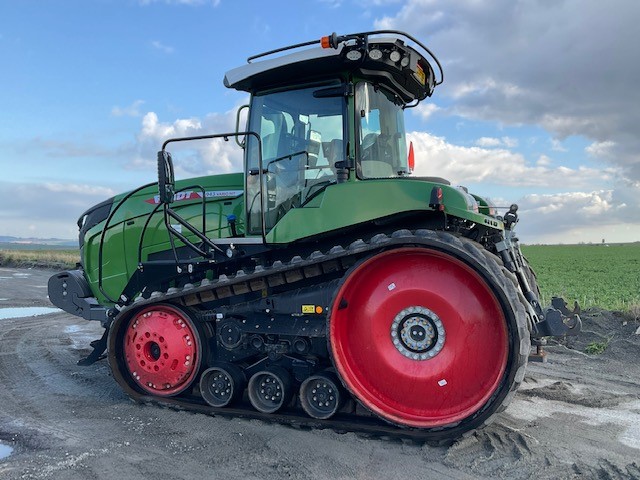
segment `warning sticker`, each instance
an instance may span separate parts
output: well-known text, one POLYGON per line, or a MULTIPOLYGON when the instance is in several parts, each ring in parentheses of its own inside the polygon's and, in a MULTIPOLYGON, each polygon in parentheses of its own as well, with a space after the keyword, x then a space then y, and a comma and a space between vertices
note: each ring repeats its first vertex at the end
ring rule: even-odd
POLYGON ((305 314, 314 314, 316 310, 316 309, 315 305, 302 305, 302 313, 305 314))
POLYGON ((417 67, 417 71, 416 69, 415 75, 418 81, 423 85, 425 85, 426 80, 426 76, 424 71, 422 67, 418 64, 417 67))

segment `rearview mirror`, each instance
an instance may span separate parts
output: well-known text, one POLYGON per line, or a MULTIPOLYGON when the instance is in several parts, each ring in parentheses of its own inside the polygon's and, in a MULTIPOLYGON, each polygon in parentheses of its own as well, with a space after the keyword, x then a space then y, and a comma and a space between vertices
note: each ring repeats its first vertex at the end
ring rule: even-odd
POLYGON ((174 170, 171 155, 168 151, 163 150, 158 152, 158 185, 159 201, 162 203, 168 204, 173 203, 175 191, 175 185, 174 170))

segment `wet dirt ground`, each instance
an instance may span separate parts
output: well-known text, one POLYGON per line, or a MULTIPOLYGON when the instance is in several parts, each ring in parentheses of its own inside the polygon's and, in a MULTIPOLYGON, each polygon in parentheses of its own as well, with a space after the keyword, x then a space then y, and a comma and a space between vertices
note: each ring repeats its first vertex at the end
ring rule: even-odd
POLYGON ((0 268, 0 476, 3 480, 41 478, 64 479, 138 479, 161 478, 263 479, 430 478, 438 479, 513 478, 640 478, 640 334, 637 320, 610 312, 591 310, 583 314, 584 332, 568 345, 548 346, 548 363, 529 365, 525 382, 511 405, 492 425, 448 446, 433 446, 386 439, 373 439, 350 433, 302 430, 250 420, 221 418, 132 403, 117 387, 104 360, 86 368, 75 363, 89 352, 88 343, 101 335, 100 325, 57 311, 37 315, 24 309, 22 316, 4 315, 10 307, 50 307, 45 290, 50 271, 0 268), (610 339, 608 347, 602 355, 586 355, 583 350, 590 342, 610 339))

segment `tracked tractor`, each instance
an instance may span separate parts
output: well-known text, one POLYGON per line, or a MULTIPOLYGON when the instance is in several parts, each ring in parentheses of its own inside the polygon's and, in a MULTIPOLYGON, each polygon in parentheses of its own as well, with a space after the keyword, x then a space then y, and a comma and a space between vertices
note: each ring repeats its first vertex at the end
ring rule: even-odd
POLYGON ((562 306, 542 309, 535 275, 521 253, 513 229, 517 220, 517 205, 500 217, 492 202, 442 178, 413 176, 413 149, 405 135, 403 112, 429 98, 443 79, 441 65, 428 48, 408 34, 396 31, 374 31, 341 36, 335 35, 259 54, 225 75, 224 86, 251 94, 249 105, 239 111, 236 131, 166 140, 158 154, 158 181, 92 206, 79 218, 81 262, 77 270, 59 273, 49 280, 49 299, 67 312, 103 323, 105 335, 91 344, 95 350, 80 363, 90 364, 106 356, 116 381, 131 397, 197 411, 317 427, 437 441, 451 439, 487 423, 510 402, 523 379, 532 339, 578 332, 580 320, 562 306), (176 180, 170 146, 218 141, 242 151, 245 172, 176 180))

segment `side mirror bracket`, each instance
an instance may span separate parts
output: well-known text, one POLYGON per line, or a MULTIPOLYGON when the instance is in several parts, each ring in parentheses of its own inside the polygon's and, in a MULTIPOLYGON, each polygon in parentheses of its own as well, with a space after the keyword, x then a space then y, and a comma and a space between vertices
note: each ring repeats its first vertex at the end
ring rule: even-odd
MULTIPOLYGON (((236 126, 235 130, 236 134, 240 133, 240 128, 241 114, 244 109, 249 109, 249 105, 247 104, 239 107, 236 117, 236 126)), ((235 140, 237 144, 240 148, 244 149, 246 145, 246 137, 244 137, 240 140, 238 135, 235 135, 235 140)))

